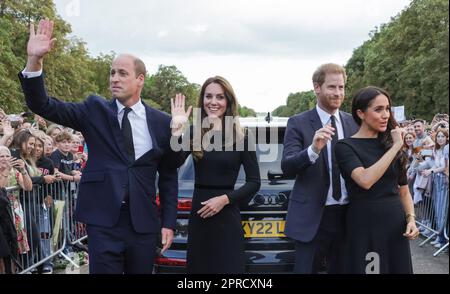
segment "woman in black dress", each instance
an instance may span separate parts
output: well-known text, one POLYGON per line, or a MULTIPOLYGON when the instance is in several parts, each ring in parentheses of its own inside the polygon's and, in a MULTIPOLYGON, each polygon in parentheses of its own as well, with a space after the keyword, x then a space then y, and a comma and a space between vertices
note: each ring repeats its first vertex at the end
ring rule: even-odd
POLYGON ((346 272, 361 274, 368 273, 412 273, 411 257, 408 239, 415 239, 419 233, 415 223, 414 207, 407 183, 405 165, 408 159, 402 151, 404 130, 399 128, 390 110, 392 104, 388 94, 384 90, 374 87, 368 87, 360 90, 355 96, 352 103, 352 116, 361 128, 353 137, 341 140, 337 143, 335 151, 339 166, 346 183, 350 202, 347 213, 347 257, 346 272))
MULTIPOLYGON (((217 76, 206 80, 202 87, 198 103, 197 116, 194 112, 194 125, 185 136, 190 139, 189 150, 185 152, 186 157, 191 153, 194 159, 195 177, 195 186, 188 230, 187 259, 187 272, 206 274, 243 273, 245 268, 244 239, 239 207, 240 201, 248 201, 260 188, 260 174, 254 145, 249 147, 247 138, 239 125, 238 117, 238 104, 233 90, 228 81, 221 77, 217 76), (246 183, 238 189, 234 188, 241 165, 245 168, 246 183), (202 121, 196 121, 197 117, 202 121)), ((179 136, 186 125, 191 110, 191 106, 185 113, 185 97, 178 94, 172 104, 172 128, 174 136, 179 136)))

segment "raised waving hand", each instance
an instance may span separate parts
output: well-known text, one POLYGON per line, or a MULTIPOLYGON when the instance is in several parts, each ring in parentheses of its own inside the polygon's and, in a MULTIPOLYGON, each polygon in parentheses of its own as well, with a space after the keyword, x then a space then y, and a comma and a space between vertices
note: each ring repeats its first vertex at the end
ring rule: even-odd
POLYGON ((171 97, 171 113, 172 117, 171 126, 173 136, 181 136, 187 124, 190 114, 192 110, 192 106, 189 106, 187 112, 185 109, 185 96, 182 94, 176 94, 175 99, 171 97))
POLYGON ((30 31, 29 40, 27 46, 28 61, 27 64, 27 71, 39 71, 42 67, 42 60, 45 55, 51 51, 54 46, 56 42, 56 38, 52 38, 53 32, 54 22, 48 19, 40 20, 37 30, 35 30, 34 24, 30 23, 30 31))

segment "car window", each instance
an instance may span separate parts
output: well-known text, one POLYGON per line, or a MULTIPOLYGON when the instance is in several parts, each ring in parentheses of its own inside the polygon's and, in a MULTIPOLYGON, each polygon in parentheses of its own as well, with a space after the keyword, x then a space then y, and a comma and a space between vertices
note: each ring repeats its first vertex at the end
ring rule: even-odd
MULTIPOLYGON (((260 170, 261 179, 266 180, 268 179, 268 172, 270 171, 278 173, 281 173, 281 161, 283 150, 283 144, 284 128, 278 131, 278 137, 277 141, 272 144, 265 143, 256 145, 256 152, 260 170)), ((195 180, 195 174, 192 156, 189 156, 184 165, 180 168, 179 175, 180 180, 195 180)), ((238 180, 245 180, 245 172, 242 165, 238 176, 238 180)), ((268 142, 270 136, 267 133, 266 138, 268 142)))

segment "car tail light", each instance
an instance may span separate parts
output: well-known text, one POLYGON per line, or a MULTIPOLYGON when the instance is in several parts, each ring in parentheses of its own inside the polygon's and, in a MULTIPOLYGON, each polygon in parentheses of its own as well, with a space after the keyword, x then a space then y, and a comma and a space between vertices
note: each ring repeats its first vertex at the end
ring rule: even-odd
POLYGON ((177 205, 178 211, 190 211, 192 208, 192 199, 188 199, 190 198, 186 199, 179 199, 178 202, 178 207, 177 205))
MULTIPOLYGON (((192 207, 192 199, 188 198, 179 198, 178 201, 177 207, 178 211, 190 211, 192 207)), ((160 206, 160 201, 159 194, 157 194, 156 197, 156 203, 159 208, 160 206)))
POLYGON ((185 259, 171 258, 161 257, 157 257, 155 261, 155 264, 165 266, 186 266, 186 261, 185 259))

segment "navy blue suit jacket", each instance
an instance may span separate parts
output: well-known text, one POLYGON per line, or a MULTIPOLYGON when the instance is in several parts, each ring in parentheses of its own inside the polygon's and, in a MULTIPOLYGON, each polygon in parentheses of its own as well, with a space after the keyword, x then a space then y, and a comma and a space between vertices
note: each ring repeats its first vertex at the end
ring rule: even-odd
POLYGON ((101 97, 91 95, 81 103, 69 103, 60 101, 47 95, 44 84, 43 76, 28 79, 23 77, 20 72, 19 76, 28 107, 34 112, 51 121, 81 131, 86 141, 89 151, 89 158, 82 175, 80 183, 75 216, 78 221, 89 224, 106 227, 112 227, 117 223, 125 193, 129 190, 131 217, 134 229, 139 233, 158 233, 162 227, 174 229, 176 224, 178 189, 177 169, 183 162, 182 154, 173 152, 169 144, 171 135, 170 126, 170 116, 144 104, 146 111, 147 122, 153 145, 152 149, 133 162, 127 157, 124 145, 124 139, 117 118, 117 106, 115 100, 108 101, 101 97), (160 210, 156 204, 156 178, 157 172, 160 201, 160 210))
MULTIPOLYGON (((316 235, 321 219, 326 200, 330 182, 328 170, 328 156, 325 148, 320 152, 319 157, 313 165, 310 160, 306 149, 311 145, 316 131, 323 127, 316 108, 313 109, 291 117, 288 121, 287 127, 284 139, 284 148, 281 166, 284 173, 290 175, 296 175, 296 179, 290 197, 286 222, 285 234, 289 237, 298 241, 307 242, 311 241, 316 235)), ((357 125, 350 114, 341 111, 339 112, 341 119, 345 138, 352 136, 358 129, 357 125)))

